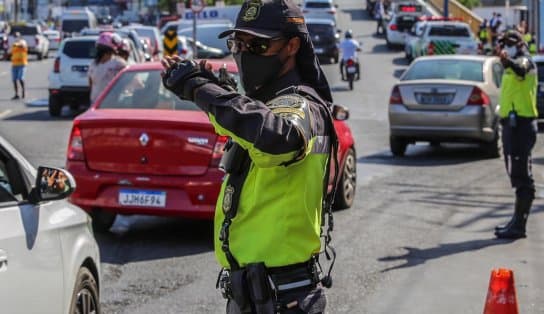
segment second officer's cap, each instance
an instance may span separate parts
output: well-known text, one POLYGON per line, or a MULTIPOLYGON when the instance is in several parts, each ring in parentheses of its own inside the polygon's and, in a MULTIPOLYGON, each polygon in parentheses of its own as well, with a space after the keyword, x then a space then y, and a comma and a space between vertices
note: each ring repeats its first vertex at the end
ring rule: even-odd
POLYGON ((272 38, 279 37, 286 34, 308 33, 302 12, 298 6, 290 0, 246 0, 243 4, 237 18, 236 23, 234 28, 221 33, 218 37, 223 38, 235 32, 241 32, 246 33, 263 38, 272 38))

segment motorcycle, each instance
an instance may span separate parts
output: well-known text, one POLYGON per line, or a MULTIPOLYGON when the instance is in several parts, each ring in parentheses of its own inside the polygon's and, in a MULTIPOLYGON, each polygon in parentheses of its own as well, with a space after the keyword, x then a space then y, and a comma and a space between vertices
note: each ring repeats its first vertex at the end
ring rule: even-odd
POLYGON ((349 58, 344 64, 344 72, 346 75, 346 79, 344 80, 348 81, 350 90, 353 90, 353 83, 355 80, 359 80, 359 67, 358 62, 357 60, 353 58, 349 58))

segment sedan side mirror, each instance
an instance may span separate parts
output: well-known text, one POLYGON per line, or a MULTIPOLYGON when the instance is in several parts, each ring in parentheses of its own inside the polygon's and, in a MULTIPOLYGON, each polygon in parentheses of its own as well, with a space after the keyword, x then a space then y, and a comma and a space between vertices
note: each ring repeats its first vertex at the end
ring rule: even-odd
POLYGON ((30 202, 34 204, 44 201, 60 200, 68 197, 76 189, 76 183, 72 175, 67 171, 60 168, 39 166, 38 170, 35 185, 31 191, 30 196, 30 202))
POLYGON ((332 110, 332 114, 334 119, 341 121, 344 121, 348 119, 349 117, 349 110, 347 107, 340 105, 334 104, 332 110))

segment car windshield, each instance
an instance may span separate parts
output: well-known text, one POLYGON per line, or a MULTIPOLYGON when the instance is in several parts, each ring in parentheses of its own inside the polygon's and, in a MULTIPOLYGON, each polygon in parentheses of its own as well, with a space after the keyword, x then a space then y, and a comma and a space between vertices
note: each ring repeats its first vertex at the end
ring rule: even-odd
POLYGON ((326 9, 331 8, 331 3, 325 2, 306 2, 305 6, 306 8, 317 9, 326 9))
POLYGON ((89 59, 93 59, 96 54, 95 41, 86 40, 84 41, 69 41, 65 42, 62 52, 69 57, 74 58, 89 59))
POLYGON ((70 33, 75 32, 80 32, 83 28, 88 27, 89 27, 89 23, 88 20, 63 20, 62 23, 62 31, 70 33))
POLYGON ((431 59, 417 62, 407 70, 401 79, 401 81, 430 79, 447 80, 463 80, 479 82, 483 82, 483 62, 471 60, 429 60, 431 59))
POLYGON ((27 35, 35 35, 39 32, 37 32, 37 28, 34 26, 13 26, 11 29, 11 30, 10 34, 13 35, 17 32, 19 32, 22 36, 27 35))
POLYGON ((538 76, 538 81, 540 82, 544 82, 544 62, 537 62, 538 76))
POLYGON ((429 32, 429 36, 451 37, 470 37, 470 34, 468 28, 464 27, 452 26, 442 26, 436 27, 436 26, 431 28, 429 32))
POLYGON ((312 35, 317 35, 334 36, 334 30, 332 26, 324 24, 313 24, 309 23, 307 24, 308 32, 312 35))
POLYGON ((124 73, 116 82, 107 95, 99 105, 99 109, 138 109, 189 110, 191 111, 200 110, 193 102, 181 99, 168 90, 163 86, 159 70, 154 70, 150 71, 129 71, 124 73))
MULTIPOLYGON (((228 52, 226 45, 225 39, 216 37, 222 32, 233 28, 229 25, 225 24, 220 25, 200 25, 197 29, 197 40, 203 44, 211 47, 218 48, 226 52, 228 52)), ((186 28, 178 31, 178 36, 193 37, 193 32, 192 28, 186 28)))

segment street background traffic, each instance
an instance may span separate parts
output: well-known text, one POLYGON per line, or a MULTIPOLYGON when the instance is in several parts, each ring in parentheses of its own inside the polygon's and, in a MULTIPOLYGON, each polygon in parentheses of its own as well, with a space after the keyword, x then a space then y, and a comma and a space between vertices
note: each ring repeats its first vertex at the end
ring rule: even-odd
MULTIPOLYGON (((534 152, 533 172, 539 189, 528 224, 528 239, 514 241, 495 240, 492 229, 511 215, 513 194, 505 174, 502 159, 486 159, 476 146, 460 144, 432 147, 426 144, 410 146, 404 159, 393 158, 389 150, 387 108, 392 85, 408 65, 403 51, 390 51, 383 39, 374 36, 376 22, 369 18, 361 1, 338 1, 338 27, 342 30, 353 29, 355 38, 363 43, 359 60, 361 64, 361 80, 356 82, 353 91, 349 91, 345 82, 340 81, 338 64, 324 64, 323 68, 332 87, 335 102, 350 107, 350 118, 348 122, 356 139, 358 184, 355 203, 352 209, 336 212, 333 239, 338 255, 333 274, 333 288, 328 291, 328 313, 474 313, 483 310, 491 268, 502 266, 514 269, 520 313, 544 313, 544 280, 541 274, 544 258, 544 226, 542 194, 544 151, 539 141, 534 152)), ((212 226, 210 222, 190 221, 184 219, 133 216, 117 218, 110 234, 96 234, 100 247, 102 264, 101 300, 104 313, 221 313, 225 305, 215 284, 218 267, 213 252, 212 226)), ((47 108, 47 76, 53 65, 53 57, 39 62, 31 56, 27 71, 27 92, 25 101, 11 101, 12 91, 9 61, 0 63, 0 133, 15 145, 34 165, 43 164, 62 167, 65 163, 67 142, 75 113, 65 108, 60 118, 50 118, 47 108)))

